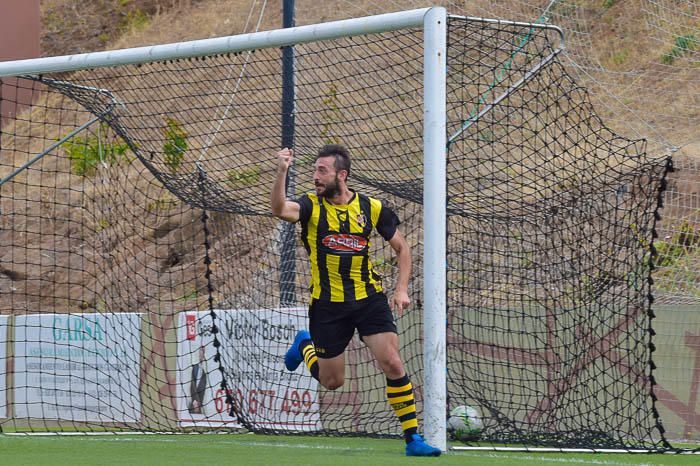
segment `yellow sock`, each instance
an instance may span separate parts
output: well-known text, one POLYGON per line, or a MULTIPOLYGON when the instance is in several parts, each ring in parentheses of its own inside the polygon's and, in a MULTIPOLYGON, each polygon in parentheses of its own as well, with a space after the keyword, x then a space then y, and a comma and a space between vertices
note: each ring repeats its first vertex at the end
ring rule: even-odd
POLYGON ((300 345, 302 354, 305 364, 309 370, 312 376, 317 380, 319 380, 319 369, 318 360, 313 342, 310 340, 305 340, 300 345))
POLYGON ((387 379, 387 396, 389 403, 401 422, 402 429, 407 443, 412 440, 412 435, 417 433, 418 424, 417 420, 414 394, 411 382, 407 374, 399 379, 387 379))

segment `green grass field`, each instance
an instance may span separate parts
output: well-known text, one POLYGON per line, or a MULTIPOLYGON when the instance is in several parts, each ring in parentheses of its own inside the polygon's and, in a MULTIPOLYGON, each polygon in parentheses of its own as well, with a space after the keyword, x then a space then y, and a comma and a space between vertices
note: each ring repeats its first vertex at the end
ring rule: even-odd
POLYGON ((227 435, 117 435, 95 436, 20 436, 0 435, 0 465, 11 465, 175 465, 282 465, 383 466, 432 463, 443 465, 557 465, 566 464, 587 465, 700 465, 700 455, 640 454, 574 454, 552 453, 508 453, 488 451, 470 452, 449 452, 438 458, 408 458, 404 456, 402 440, 347 438, 265 436, 249 434, 227 435))

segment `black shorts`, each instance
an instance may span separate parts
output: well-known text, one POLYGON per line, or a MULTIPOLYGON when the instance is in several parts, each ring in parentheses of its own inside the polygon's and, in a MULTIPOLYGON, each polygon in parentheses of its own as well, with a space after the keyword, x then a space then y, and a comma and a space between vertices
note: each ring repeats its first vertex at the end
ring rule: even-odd
POLYGON ((387 332, 398 333, 385 293, 378 293, 358 301, 348 303, 324 302, 312 299, 309 309, 310 332, 318 358, 331 358, 342 354, 352 338, 356 328, 361 337, 387 332))

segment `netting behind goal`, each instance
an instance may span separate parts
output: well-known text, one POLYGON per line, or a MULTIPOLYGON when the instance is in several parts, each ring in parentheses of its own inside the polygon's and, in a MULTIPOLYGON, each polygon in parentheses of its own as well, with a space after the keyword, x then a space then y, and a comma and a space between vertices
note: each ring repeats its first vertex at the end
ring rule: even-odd
MULTIPOLYGON (((449 224, 449 308, 448 343, 451 405, 478 405, 487 418, 486 431, 493 440, 565 447, 585 445, 600 448, 620 448, 629 445, 632 437, 649 446, 660 439, 653 413, 651 366, 652 359, 649 260, 651 240, 667 167, 646 156, 644 142, 617 137, 596 117, 585 90, 578 87, 556 61, 540 69, 535 78, 526 79, 526 74, 548 58, 547 49, 520 56, 479 55, 450 48, 451 67, 467 71, 450 82, 450 102, 461 117, 449 119, 451 186, 448 208, 462 215, 452 215, 449 224), (479 109, 503 96, 498 105, 476 119, 479 109), (502 74, 486 87, 475 77, 502 74), (527 79, 516 92, 509 92, 516 80, 527 79)), ((466 27, 454 20, 449 41, 480 45, 487 31, 466 27)), ((524 30, 517 35, 498 34, 489 38, 498 42, 524 44, 532 40, 524 30)))
MULTIPOLYGON (((309 271, 305 250, 296 238, 293 245, 294 283, 280 283, 280 266, 285 226, 269 216, 269 192, 276 168, 274 154, 280 142, 280 49, 256 51, 4 80, 0 105, 7 109, 28 93, 32 103, 2 123, 0 173, 4 178, 36 154, 48 154, 0 187, 1 218, 0 333, 0 371, 6 386, 0 421, 3 430, 161 430, 245 428, 260 432, 317 432, 329 434, 398 435, 401 429, 384 396, 385 379, 362 343, 354 338, 346 355, 346 384, 337 391, 324 391, 303 371, 285 373, 281 359, 296 330, 305 325, 309 271), (294 307, 281 307, 280 288, 292 286, 294 307), (71 132, 97 117, 96 121, 66 140, 71 132)), ((570 446, 663 447, 663 431, 654 406, 649 273, 655 218, 668 164, 646 156, 644 142, 617 137, 596 117, 586 93, 566 73, 555 57, 559 39, 554 29, 451 18, 448 41, 448 362, 449 406, 477 405, 485 421, 484 441, 570 446)), ((411 310, 398 319, 403 360, 417 388, 419 418, 422 414, 422 311, 422 290, 423 109, 422 33, 416 29, 296 45, 295 163, 290 196, 309 191, 314 153, 324 143, 346 143, 354 157, 351 188, 385 200, 396 209, 414 256, 411 310)), ((378 236, 373 243, 374 264, 390 294, 397 274, 392 252, 378 236)))

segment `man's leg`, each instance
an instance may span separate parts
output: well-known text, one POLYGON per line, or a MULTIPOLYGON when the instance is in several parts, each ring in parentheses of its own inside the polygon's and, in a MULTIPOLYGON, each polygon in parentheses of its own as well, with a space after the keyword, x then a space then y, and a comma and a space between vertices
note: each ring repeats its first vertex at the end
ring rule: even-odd
POLYGON ((343 385, 345 370, 344 352, 354 333, 355 329, 352 320, 352 309, 348 310, 344 303, 328 303, 312 300, 309 309, 309 327, 310 331, 304 330, 299 331, 292 345, 285 356, 285 364, 288 370, 294 371, 303 360, 313 377, 317 380, 326 388, 332 390, 336 389, 343 385))
POLYGON ((398 335, 393 332, 386 332, 364 336, 363 340, 374 356, 387 378, 387 398, 392 408, 400 421, 406 443, 406 454, 410 456, 439 456, 442 451, 425 443, 421 436, 417 434, 418 426, 413 387, 401 361, 398 349, 398 335))
POLYGON ((329 358, 319 358, 317 354, 312 340, 308 331, 302 330, 297 335, 294 342, 288 351, 285 357, 285 363, 288 370, 296 370, 302 359, 312 376, 317 380, 326 388, 332 390, 336 389, 343 385, 345 368, 344 357, 344 352, 336 356, 329 358))
POLYGON ((387 379, 387 396, 389 403, 399 418, 407 443, 412 440, 412 435, 417 433, 417 421, 414 395, 412 385, 401 361, 398 350, 398 337, 396 333, 386 332, 363 337, 364 341, 374 356, 387 379))

